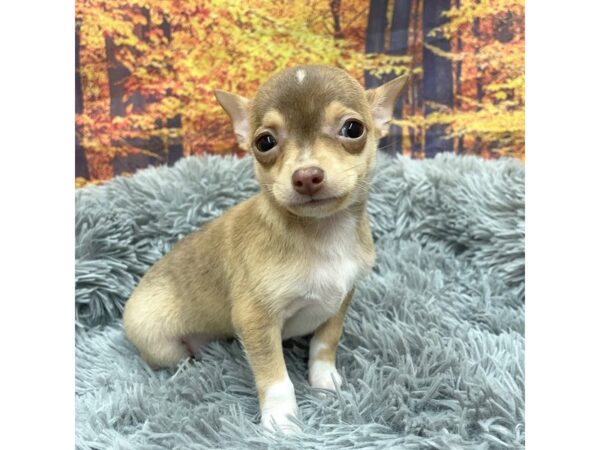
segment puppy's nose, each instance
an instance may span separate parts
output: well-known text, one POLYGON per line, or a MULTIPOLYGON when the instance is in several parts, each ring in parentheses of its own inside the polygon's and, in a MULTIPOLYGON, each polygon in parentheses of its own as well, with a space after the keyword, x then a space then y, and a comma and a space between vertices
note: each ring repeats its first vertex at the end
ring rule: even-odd
POLYGON ((312 195, 319 191, 324 184, 324 180, 325 176, 324 172, 320 167, 311 167, 299 169, 294 172, 292 176, 292 183, 294 188, 298 193, 306 195, 312 195))

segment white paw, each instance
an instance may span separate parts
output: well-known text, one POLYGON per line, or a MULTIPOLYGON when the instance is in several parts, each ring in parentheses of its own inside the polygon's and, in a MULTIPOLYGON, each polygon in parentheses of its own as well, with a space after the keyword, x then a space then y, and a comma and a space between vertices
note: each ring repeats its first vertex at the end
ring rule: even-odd
POLYGON ((269 431, 276 432, 279 430, 284 434, 292 434, 300 431, 298 425, 291 420, 292 417, 297 419, 296 411, 292 410, 286 410, 282 409, 280 410, 263 411, 261 414, 261 425, 269 431))
POLYGON ((283 381, 271 385, 266 391, 263 406, 261 410, 261 425, 271 431, 276 431, 278 427, 284 434, 293 433, 299 431, 299 427, 290 418, 297 418, 297 407, 293 385, 287 376, 283 381))
POLYGON ((335 392, 335 385, 340 386, 342 383, 342 378, 337 370, 336 371, 335 365, 329 362, 321 361, 317 360, 310 364, 309 371, 309 382, 311 387, 331 390, 335 392))

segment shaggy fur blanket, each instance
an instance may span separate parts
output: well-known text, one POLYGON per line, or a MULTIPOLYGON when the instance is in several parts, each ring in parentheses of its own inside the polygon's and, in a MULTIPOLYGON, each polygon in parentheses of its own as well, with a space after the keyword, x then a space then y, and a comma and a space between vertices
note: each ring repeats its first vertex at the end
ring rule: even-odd
POLYGON ((358 286, 347 317, 337 360, 344 382, 339 391, 323 396, 309 387, 307 379, 308 338, 286 340, 284 352, 304 425, 300 434, 284 437, 267 434, 258 424, 259 411, 252 375, 238 341, 210 343, 200 361, 185 361, 175 370, 151 371, 124 336, 120 318, 125 301, 143 273, 179 239, 257 191, 250 158, 193 157, 181 160, 172 167, 147 168, 130 177, 119 177, 102 186, 84 188, 76 191, 76 446, 81 449, 181 449, 324 448, 467 449, 522 448, 524 444, 524 169, 516 160, 485 161, 479 158, 441 155, 432 160, 417 161, 380 155, 369 198, 369 214, 377 250, 376 267, 358 286))

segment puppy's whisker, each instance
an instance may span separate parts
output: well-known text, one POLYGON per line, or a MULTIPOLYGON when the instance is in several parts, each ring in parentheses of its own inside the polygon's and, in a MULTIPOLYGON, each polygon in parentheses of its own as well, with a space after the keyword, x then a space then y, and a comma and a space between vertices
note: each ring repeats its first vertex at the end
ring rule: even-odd
POLYGON ((393 142, 388 144, 387 144, 383 146, 378 146, 377 149, 379 151, 383 151, 393 148, 395 144, 393 142))
POLYGON ((344 173, 351 170, 355 169, 355 168, 364 166, 364 163, 360 163, 345 169, 339 172, 340 173, 344 173))

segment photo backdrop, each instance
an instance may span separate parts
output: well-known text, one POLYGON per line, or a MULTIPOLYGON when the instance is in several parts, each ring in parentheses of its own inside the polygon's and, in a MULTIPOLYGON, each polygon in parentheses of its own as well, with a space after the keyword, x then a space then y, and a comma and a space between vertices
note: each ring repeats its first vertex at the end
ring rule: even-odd
POLYGON ((524 160, 524 0, 290 0, 272 1, 194 0, 76 0, 76 186, 96 183, 152 165, 171 164, 183 156, 206 153, 244 155, 236 146, 230 122, 213 97, 214 88, 249 96, 273 73, 296 64, 317 63, 342 67, 367 87, 374 87, 400 74, 411 73, 410 85, 396 109, 391 134, 380 142, 380 150, 420 158, 431 157, 440 152, 480 155, 485 158, 512 156, 524 160))

